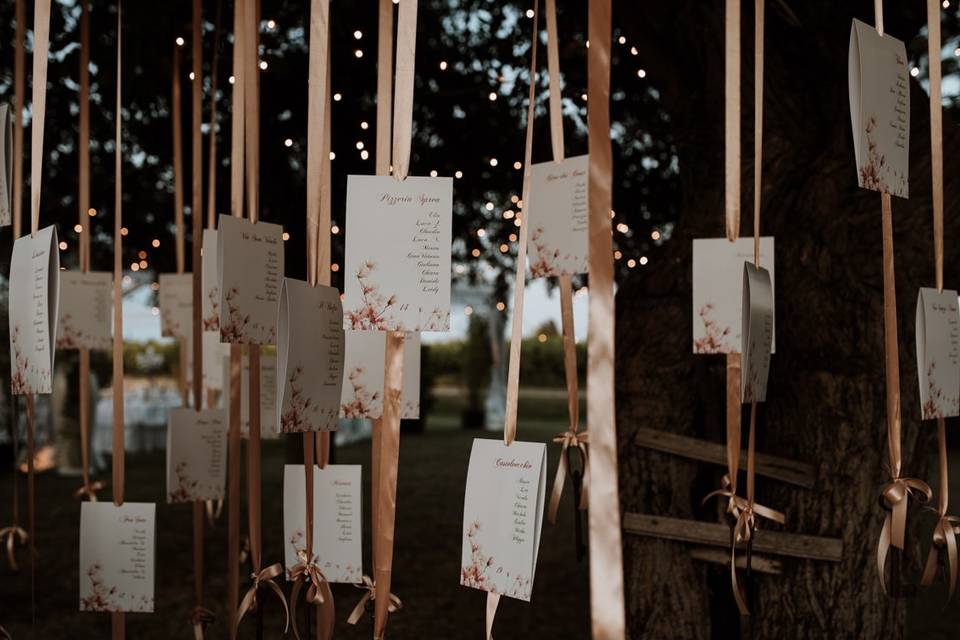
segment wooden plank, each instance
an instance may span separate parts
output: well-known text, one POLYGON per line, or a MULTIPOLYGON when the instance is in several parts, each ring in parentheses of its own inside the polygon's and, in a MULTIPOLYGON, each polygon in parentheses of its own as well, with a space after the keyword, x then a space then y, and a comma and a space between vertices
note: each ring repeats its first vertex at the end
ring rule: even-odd
MULTIPOLYGON (((730 528, 723 524, 627 512, 624 514, 623 525, 625 531, 631 534, 675 540, 683 542, 730 548, 730 528)), ((778 555, 833 562, 840 562, 842 555, 842 539, 782 532, 760 529, 754 538, 753 549, 754 553, 778 555)))
MULTIPOLYGON (((695 560, 728 566, 730 559, 729 551, 708 547, 691 547, 688 554, 695 560)), ((753 554, 751 560, 751 569, 760 573, 778 575, 782 574, 782 564, 780 560, 761 555, 753 554)), ((736 557, 736 565, 738 569, 746 569, 746 554, 738 553, 736 557)))
MULTIPOLYGON (((639 446, 692 459, 724 466, 727 464, 725 445, 649 428, 638 428, 635 441, 639 446)), ((813 465, 763 453, 756 453, 756 473, 760 475, 806 488, 813 488, 815 472, 813 465)), ((741 469, 745 469, 747 454, 745 450, 740 452, 741 469)))

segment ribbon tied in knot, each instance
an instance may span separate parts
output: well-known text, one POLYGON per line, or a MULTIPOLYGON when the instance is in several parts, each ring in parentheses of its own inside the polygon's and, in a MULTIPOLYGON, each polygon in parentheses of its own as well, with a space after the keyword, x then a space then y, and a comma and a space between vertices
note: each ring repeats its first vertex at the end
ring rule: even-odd
POLYGON ((882 498, 889 507, 879 539, 877 555, 877 564, 883 589, 886 591, 885 574, 885 566, 890 546, 900 549, 904 549, 907 513, 910 495, 914 495, 922 503, 928 502, 932 497, 932 491, 926 483, 917 478, 895 478, 885 486, 882 492, 882 498))
POLYGON ((215 618, 214 614, 211 610, 201 606, 198 606, 193 609, 191 616, 191 623, 193 630, 195 640, 204 640, 204 630, 206 626, 214 622, 215 618))
POLYGON ((952 599, 956 586, 958 570, 958 542, 957 537, 960 532, 960 517, 938 513, 939 519, 933 531, 933 538, 921 580, 921 585, 928 586, 932 583, 936 573, 938 555, 940 551, 945 549, 947 553, 948 580, 949 588, 948 601, 952 599))
POLYGON ((98 480, 88 484, 85 484, 77 489, 74 493, 74 498, 81 499, 85 496, 92 502, 97 502, 96 492, 104 489, 106 485, 104 482, 98 480))
MULTIPOLYGON (((364 590, 364 594, 352 611, 347 621, 348 624, 354 625, 361 619, 365 612, 367 603, 375 601, 376 597, 376 582, 366 575, 362 575, 362 583, 354 585, 356 588, 364 590)), ((392 592, 389 596, 389 601, 388 609, 389 613, 393 613, 402 608, 402 601, 392 592)))
POLYGON ((13 571, 17 571, 18 567, 15 557, 15 545, 17 538, 23 546, 28 541, 28 534, 24 529, 16 525, 11 525, 0 530, 0 539, 4 539, 6 548, 8 562, 10 567, 13 571))
POLYGON ((571 447, 576 449, 580 452, 582 463, 582 485, 579 508, 584 511, 588 506, 588 483, 589 475, 587 471, 588 462, 587 445, 589 440, 587 431, 579 432, 571 428, 553 438, 553 442, 562 445, 561 453, 548 509, 548 520, 551 524, 555 524, 557 512, 565 481, 568 470, 568 451, 571 447))
POLYGON ((297 555, 299 562, 290 570, 290 578, 294 583, 291 593, 291 611, 294 621, 293 628, 295 637, 300 640, 300 636, 296 620, 296 609, 299 593, 305 582, 310 583, 305 596, 307 602, 318 606, 318 625, 321 630, 321 637, 332 638, 332 634, 335 612, 332 592, 329 585, 318 564, 308 558, 306 551, 298 550, 297 555))
POLYGON ((269 587, 276 595, 282 603, 285 614, 285 621, 284 634, 289 629, 290 613, 282 589, 272 580, 283 573, 283 568, 278 562, 259 571, 251 574, 251 579, 253 583, 241 601, 237 619, 238 627, 246 612, 257 606, 257 596, 259 589, 263 586, 269 587))

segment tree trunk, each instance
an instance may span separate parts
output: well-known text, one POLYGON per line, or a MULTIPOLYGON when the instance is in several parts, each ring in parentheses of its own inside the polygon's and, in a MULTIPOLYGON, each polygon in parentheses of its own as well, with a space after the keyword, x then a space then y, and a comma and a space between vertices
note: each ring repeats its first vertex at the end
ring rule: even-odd
MULTIPOLYGON (((840 564, 784 558, 782 576, 753 576, 752 638, 902 638, 906 607, 883 594, 876 570, 876 547, 884 515, 877 498, 888 479, 883 342, 880 195, 857 187, 847 93, 847 47, 852 17, 873 23, 872 2, 840 3, 829 0, 770 0, 767 13, 762 233, 776 237, 776 352, 772 360, 767 402, 759 406, 756 450, 814 464, 815 488, 803 489, 758 477, 757 501, 787 514, 784 528, 761 520, 759 536, 769 529, 843 538, 843 557, 840 564)), ((622 504, 625 511, 719 521, 725 504, 700 504, 726 469, 647 450, 634 443, 636 428, 654 428, 724 443, 725 363, 722 357, 692 355, 691 260, 693 237, 723 237, 723 2, 641 3, 629 9, 628 39, 644 44, 640 57, 673 122, 680 175, 680 213, 672 239, 650 254, 650 264, 624 281, 617 295, 617 400, 622 504)), ((740 626, 726 568, 693 561, 683 544, 625 534, 624 549, 630 638, 695 639, 735 637, 740 626)), ((893 201, 902 401, 904 474, 937 484, 929 461, 936 448, 934 423, 920 423, 914 343, 914 315, 918 286, 934 286, 928 95, 912 82, 910 199, 893 201)), ((743 1, 743 235, 752 235, 753 8, 743 1)), ((956 288, 960 254, 956 148, 960 135, 949 122, 945 128, 945 286, 956 288)), ((886 31, 908 43, 925 22, 924 4, 887 3, 886 31)))

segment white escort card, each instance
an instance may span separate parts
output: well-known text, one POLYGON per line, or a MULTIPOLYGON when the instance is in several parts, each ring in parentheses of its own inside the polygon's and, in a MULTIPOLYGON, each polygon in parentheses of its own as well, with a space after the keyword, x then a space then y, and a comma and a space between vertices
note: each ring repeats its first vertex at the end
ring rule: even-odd
POLYGON ((343 379, 344 349, 343 311, 338 289, 326 286, 312 286, 303 281, 284 278, 281 296, 278 348, 278 389, 280 430, 284 433, 331 431, 337 428, 343 379))
POLYGON ((82 502, 80 524, 79 577, 79 602, 81 611, 107 612, 154 612, 155 554, 155 505, 151 503, 125 503, 118 507, 109 502, 82 502))
MULTIPOLYGON (((276 377, 277 358, 275 354, 261 352, 260 361, 260 408, 261 440, 268 439, 279 439, 278 413, 276 401, 277 388, 276 377)), ((245 438, 249 438, 249 357, 244 353, 242 360, 240 386, 241 408, 241 435, 245 438)), ((221 396, 221 406, 229 411, 230 358, 228 351, 223 358, 223 392, 221 396)))
MULTIPOLYGON (((754 238, 743 238, 731 243, 724 238, 711 239, 693 239, 693 300, 692 315, 693 337, 693 352, 697 354, 718 354, 739 353, 741 349, 742 311, 742 287, 743 264, 754 260, 754 238)), ((771 288, 775 294, 774 241, 773 237, 760 237, 760 265, 770 270, 771 288)), ((775 353, 775 332, 770 352, 775 353)))
POLYGON ((916 346, 922 416, 923 420, 960 416, 960 325, 957 290, 945 290, 940 292, 932 288, 920 288, 918 296, 916 315, 916 346))
POLYGON ((541 531, 546 481, 546 451, 544 443, 514 442, 507 447, 501 440, 475 439, 472 447, 465 489, 460 585, 527 601, 531 599, 541 531))
POLYGON ((220 294, 219 284, 220 278, 218 267, 219 252, 218 243, 218 231, 211 229, 204 229, 202 239, 201 277, 202 283, 202 327, 205 332, 219 332, 220 294))
POLYGON ((174 408, 168 414, 167 447, 167 503, 190 502, 200 500, 223 500, 226 475, 226 455, 228 426, 227 411, 223 409, 205 409, 197 411, 192 408, 174 408))
MULTIPOLYGON (((345 331, 344 377, 340 402, 340 416, 344 418, 357 418, 376 419, 382 416, 384 389, 384 369, 386 345, 386 335, 379 332, 345 331)), ((420 414, 420 368, 421 354, 419 334, 412 332, 406 334, 404 350, 401 402, 401 419, 418 419, 420 414)))
POLYGON ((284 272, 284 252, 281 226, 262 222, 255 224, 237 217, 221 215, 218 238, 218 270, 220 277, 219 327, 222 342, 247 344, 270 345, 276 344, 278 310, 281 282, 284 272))
MULTIPOLYGON (((328 465, 323 469, 314 466, 313 545, 314 560, 328 582, 359 584, 362 580, 362 485, 360 465, 328 465)), ((292 568, 299 562, 298 553, 306 554, 306 498, 304 469, 302 465, 285 465, 283 500, 284 561, 288 580, 292 568)))
POLYGON ((52 373, 55 353, 54 342, 57 331, 59 292, 59 256, 57 235, 55 225, 38 230, 35 236, 27 234, 15 240, 11 260, 9 290, 9 322, 11 362, 11 391, 15 395, 52 393, 52 373))
POLYGON ((0 108, 0 227, 12 225, 13 185, 13 140, 12 105, 2 104, 0 108))
POLYGON ((408 177, 400 182, 389 176, 349 175, 347 180, 344 291, 344 325, 347 329, 385 331, 448 331, 451 299, 452 178, 408 177))
POLYGON ((773 338, 774 312, 774 303, 770 273, 763 267, 756 267, 751 263, 745 262, 743 268, 742 350, 741 379, 742 402, 765 402, 773 338))
POLYGON ((849 88, 850 108, 859 186, 904 198, 908 198, 908 160, 910 111, 908 61, 903 42, 885 33, 882 37, 874 27, 853 19, 849 48, 849 88))
POLYGON ((159 274, 159 304, 162 336, 188 340, 192 339, 192 312, 193 278, 191 273, 182 274, 159 274))
POLYGON ((531 277, 585 274, 588 270, 588 217, 587 190, 589 157, 584 155, 564 159, 559 162, 536 163, 531 165, 530 192, 523 209, 530 231, 527 249, 531 277))
POLYGON ((56 348, 61 349, 77 349, 108 350, 112 348, 112 272, 91 272, 61 271, 60 276, 56 348))

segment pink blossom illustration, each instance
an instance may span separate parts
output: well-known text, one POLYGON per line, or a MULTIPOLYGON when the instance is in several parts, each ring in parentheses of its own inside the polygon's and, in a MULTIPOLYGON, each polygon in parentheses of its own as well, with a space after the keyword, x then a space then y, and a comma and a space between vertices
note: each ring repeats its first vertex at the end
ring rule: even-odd
MULTIPOLYGON (((544 231, 543 227, 538 227, 534 230, 531 240, 535 249, 535 253, 530 262, 530 269, 531 277, 556 276, 562 274, 563 270, 559 267, 557 263, 561 258, 559 249, 550 247, 545 241, 543 237, 544 231)), ((563 259, 569 259, 570 255, 566 255, 563 259)))
POLYGON ((168 492, 168 502, 174 503, 183 502, 189 502, 201 499, 197 490, 199 482, 191 479, 188 472, 188 464, 185 460, 176 464, 174 472, 177 480, 177 484, 176 488, 168 492))
POLYGON ((461 585, 529 601, 532 589, 532 581, 531 577, 516 575, 512 576, 501 564, 496 566, 494 557, 486 555, 479 540, 479 536, 482 527, 480 521, 474 521, 468 528, 466 533, 471 549, 471 558, 469 564, 461 567, 461 585))
POLYGON ((347 380, 352 390, 352 399, 342 403, 340 411, 342 416, 346 418, 363 418, 368 417, 375 412, 377 407, 382 400, 378 391, 370 392, 363 381, 364 367, 356 367, 348 373, 347 380))
POLYGON ((936 381, 936 360, 932 360, 927 368, 926 375, 928 388, 926 401, 922 404, 922 419, 927 420, 957 415, 960 411, 960 397, 947 395, 936 381))
POLYGON ((879 151, 877 142, 874 135, 878 125, 876 114, 871 114, 866 121, 864 131, 867 139, 868 151, 866 161, 859 169, 860 185, 865 188, 897 195, 906 195, 906 177, 901 172, 895 171, 887 164, 885 156, 879 151), (887 175, 892 172, 892 179, 897 183, 896 186, 890 184, 887 175))
POLYGON ((694 344, 694 353, 708 354, 731 353, 737 351, 730 342, 732 332, 730 327, 725 327, 719 324, 712 314, 716 306, 712 303, 707 303, 701 307, 698 314, 704 325, 704 337, 695 339, 694 344))
POLYGON ((395 327, 395 320, 388 313, 399 304, 395 294, 387 296, 380 292, 379 285, 373 283, 370 276, 376 271, 377 265, 371 259, 362 264, 355 274, 361 290, 361 305, 355 310, 345 310, 345 317, 350 328, 357 330, 388 330, 395 327))
POLYGON ((178 337, 184 335, 183 328, 175 318, 173 310, 168 307, 161 309, 161 316, 163 329, 162 334, 165 337, 178 337))
POLYGON ((302 366, 296 366, 288 379, 291 391, 289 408, 281 414, 281 432, 287 433, 327 431, 335 428, 338 415, 337 409, 322 410, 303 389, 300 380, 303 374, 302 366))
POLYGON ((401 417, 405 419, 415 419, 419 417, 420 411, 420 405, 419 400, 406 400, 402 402, 401 413, 401 417))
POLYGON ((218 331, 220 327, 219 316, 219 287, 212 287, 208 290, 207 297, 212 309, 211 313, 202 319, 203 327, 203 331, 218 331))
POLYGON ((425 322, 422 321, 415 329, 415 331, 445 331, 449 330, 449 309, 437 307, 429 313, 425 322))
POLYGON ((19 343, 20 335, 20 325, 15 325, 11 335, 11 344, 13 352, 15 369, 11 378, 11 392, 15 395, 22 395, 34 393, 49 393, 51 388, 51 374, 49 369, 42 369, 36 366, 31 366, 27 357, 23 352, 19 343), (31 377, 39 382, 36 389, 30 380, 31 377))
POLYGON ((85 574, 91 585, 92 593, 87 596, 80 596, 80 610, 96 612, 118 612, 122 611, 135 612, 149 612, 153 610, 153 603, 152 599, 144 595, 127 594, 114 585, 108 585, 102 575, 103 567, 98 561, 88 567, 85 574))
POLYGON ((233 287, 226 294, 226 302, 228 314, 228 321, 224 324, 220 324, 220 328, 221 341, 225 342, 234 343, 244 342, 246 337, 248 326, 250 322, 250 314, 245 315, 241 313, 237 305, 237 300, 239 293, 237 288, 233 287))

